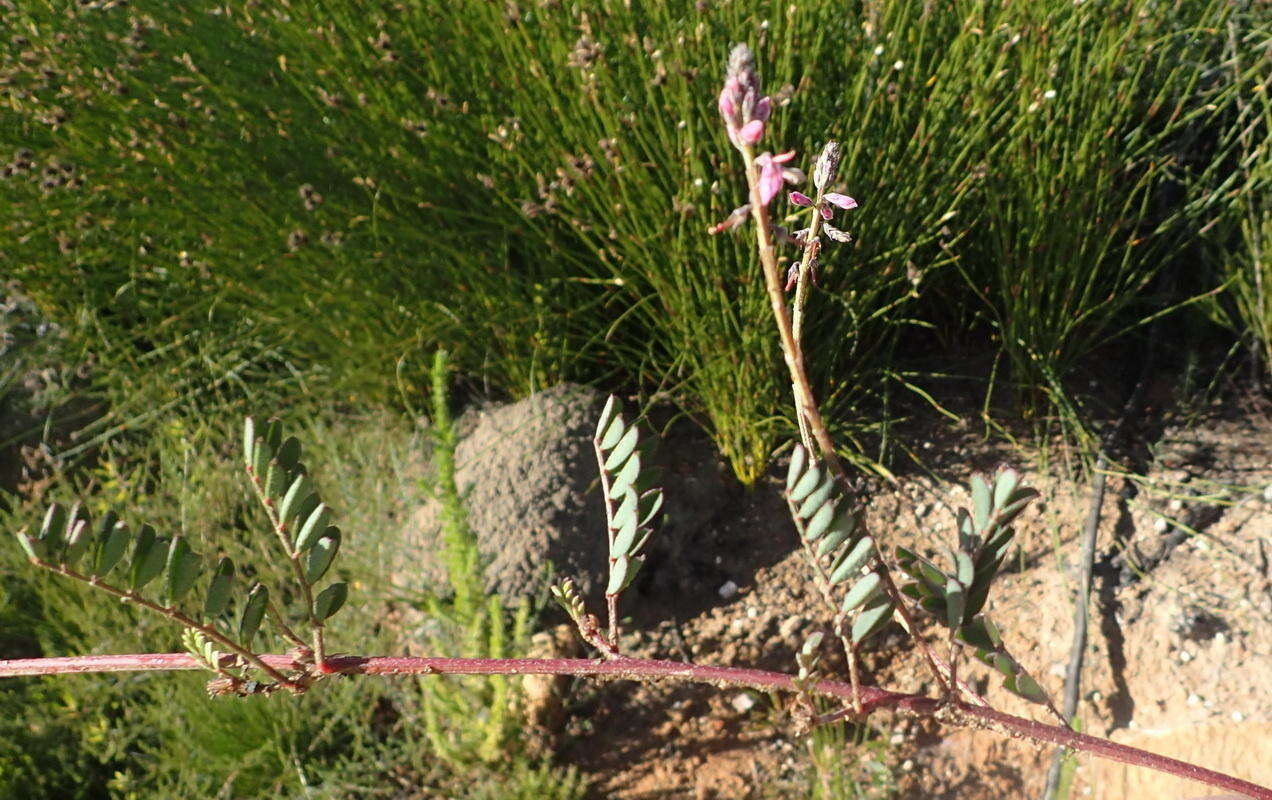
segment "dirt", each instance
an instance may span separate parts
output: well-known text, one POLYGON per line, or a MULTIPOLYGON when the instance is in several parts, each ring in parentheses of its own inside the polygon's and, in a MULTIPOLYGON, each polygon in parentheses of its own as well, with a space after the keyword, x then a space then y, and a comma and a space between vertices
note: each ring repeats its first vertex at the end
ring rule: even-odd
MULTIPOLYGON (((1133 474, 1111 469, 1099 529, 1089 632, 1078 717, 1083 730, 1272 785, 1272 420, 1263 409, 1245 409, 1163 429, 1140 449, 1148 455, 1133 474)), ((555 745, 562 761, 580 766, 594 781, 593 796, 621 798, 779 797, 797 791, 808 778, 807 743, 793 736, 783 699, 709 687, 578 682, 565 694, 566 729, 555 745)), ((751 494, 736 488, 677 571, 682 580, 650 584, 626 606, 634 610, 625 647, 630 655, 794 671, 794 651, 828 619, 817 598, 773 478, 751 494)), ((953 507, 968 503, 964 486, 972 468, 989 469, 1007 457, 1044 496, 1017 524, 1019 552, 991 595, 989 612, 1005 633, 1009 648, 1059 702, 1072 639, 1078 539, 1091 502, 1090 486, 1059 468, 1042 469, 1038 453, 1009 454, 968 432, 931 445, 945 455, 925 474, 900 475, 895 485, 875 487, 869 514, 870 528, 886 541, 934 552, 952 535, 953 507)), ((938 728, 931 721, 875 715, 863 735, 892 744, 885 752, 895 796, 906 798, 1039 798, 1052 751, 989 732, 938 728)), ((1216 794, 1198 785, 1164 783, 1147 771, 1080 758, 1071 797, 1121 798, 1196 797, 1216 794)), ((869 681, 896 690, 931 693, 934 685, 895 625, 876 640, 865 661, 869 681)), ((973 685, 1002 710, 1046 722, 1046 712, 1004 691, 976 664, 973 685)))

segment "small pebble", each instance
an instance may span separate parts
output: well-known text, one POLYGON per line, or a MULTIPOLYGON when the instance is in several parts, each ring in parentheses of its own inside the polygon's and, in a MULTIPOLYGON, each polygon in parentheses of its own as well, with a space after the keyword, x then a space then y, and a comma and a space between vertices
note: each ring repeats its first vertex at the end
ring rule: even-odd
POLYGON ((1263 490, 1262 495, 1263 499, 1267 502, 1272 503, 1272 484, 1270 484, 1263 490))
POLYGON ((1198 705, 1202 703, 1202 699, 1199 695, 1195 694, 1190 694, 1187 698, 1188 705, 1194 706, 1198 705))
POLYGON ((752 619, 756 619, 759 615, 759 609, 753 606, 748 606, 746 610, 746 614, 747 618, 752 619))
POLYGON ((719 587, 718 592, 719 596, 725 600, 730 600, 738 594, 739 587, 734 581, 729 580, 719 587))
POLYGON ((807 624, 807 620, 801 616, 796 615, 783 620, 779 627, 779 636, 784 640, 792 640, 800 630, 807 624))
POLYGON ((1243 721, 1245 717, 1243 713, 1239 711, 1233 711, 1230 716, 1233 721, 1239 723, 1243 721))
POLYGON ((1179 660, 1183 663, 1187 663, 1193 660, 1194 656, 1192 653, 1186 650, 1182 650, 1179 655, 1179 660))
POLYGON ((1153 529, 1158 533, 1164 533, 1169 528, 1170 522, 1165 518, 1157 518, 1153 524, 1153 529))
POLYGON ((743 692, 735 696, 731 702, 732 707, 739 713, 746 713, 752 709, 755 705, 756 701, 754 697, 748 693, 743 692))

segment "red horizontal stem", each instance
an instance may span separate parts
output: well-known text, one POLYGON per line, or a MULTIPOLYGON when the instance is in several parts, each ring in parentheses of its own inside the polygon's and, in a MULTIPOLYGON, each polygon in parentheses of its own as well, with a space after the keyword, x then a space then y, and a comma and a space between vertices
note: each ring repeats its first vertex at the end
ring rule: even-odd
MULTIPOLYGON (((745 668, 708 666, 668 661, 622 658, 606 660, 572 659, 484 659, 334 656, 326 659, 324 672, 373 675, 515 675, 548 674, 605 677, 633 680, 677 679, 714 685, 794 692, 794 677, 781 673, 745 668)), ((943 708, 949 711, 951 720, 1092 754, 1103 758, 1160 771, 1261 800, 1272 800, 1272 789, 1182 761, 1055 726, 1010 715, 989 708, 959 704, 955 710, 939 699, 864 686, 860 688, 864 713, 890 708, 925 716, 936 716, 943 708)), ((195 670, 204 668, 189 654, 164 654, 105 655, 7 660, 0 660, 0 678, 7 677, 79 673, 195 670)), ((815 688, 816 693, 851 701, 852 686, 836 681, 821 681, 815 688)), ((286 655, 262 655, 262 662, 282 671, 303 668, 286 655)))

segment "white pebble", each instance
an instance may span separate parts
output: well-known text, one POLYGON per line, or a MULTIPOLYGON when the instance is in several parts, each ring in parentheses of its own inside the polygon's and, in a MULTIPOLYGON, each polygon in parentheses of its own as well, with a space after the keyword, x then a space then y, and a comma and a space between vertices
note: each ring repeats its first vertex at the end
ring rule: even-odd
POLYGON ((1164 533, 1169 527, 1169 521, 1165 518, 1160 518, 1160 517, 1153 522, 1153 529, 1158 533, 1164 533))
POLYGON ((731 599, 738 594, 739 587, 734 581, 729 580, 719 587, 718 592, 719 595, 722 599, 727 600, 731 599))
POLYGON ((1179 655, 1179 660, 1183 663, 1187 663, 1193 660, 1194 656, 1192 653, 1186 650, 1182 650, 1179 655))
POLYGON ((1233 721, 1239 723, 1243 721, 1245 717, 1243 713, 1239 711, 1233 711, 1230 716, 1233 721))
POLYGON ((739 713, 745 713, 749 711, 755 706, 756 702, 755 698, 748 693, 743 692, 735 696, 731 702, 732 707, 739 713))

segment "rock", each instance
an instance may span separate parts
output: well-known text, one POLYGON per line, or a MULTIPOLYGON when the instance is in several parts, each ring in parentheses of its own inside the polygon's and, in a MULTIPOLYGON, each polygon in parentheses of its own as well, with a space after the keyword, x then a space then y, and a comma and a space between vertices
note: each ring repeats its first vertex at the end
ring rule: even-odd
MULTIPOLYGON (((521 401, 466 415, 459 429, 465 433, 456 449, 456 476, 485 567, 485 589, 508 598, 540 595, 550 576, 574 578, 581 594, 595 599, 603 590, 607 577, 606 521, 592 439, 605 396, 589 388, 564 383, 521 401)), ((663 589, 682 563, 685 544, 717 513, 726 490, 715 455, 700 434, 659 440, 653 460, 666 496, 664 522, 646 547, 647 565, 629 592, 639 592, 656 571, 663 589)), ((432 497, 425 498, 404 529, 394 572, 398 585, 447 593, 441 538, 440 504, 432 497)), ((653 436, 648 425, 641 425, 642 436, 653 436)))
MULTIPOLYGON (((485 563, 485 589, 508 598, 537 594, 552 573, 572 576, 585 594, 592 592, 602 579, 606 566, 605 512, 596 488, 597 469, 590 439, 605 396, 584 387, 563 384, 518 402, 479 412, 471 431, 456 445, 456 481, 468 512, 468 522, 477 537, 480 554, 485 563)), ((395 572, 401 585, 447 593, 441 530, 440 502, 428 496, 407 523, 395 572)))

